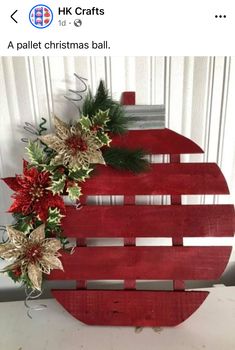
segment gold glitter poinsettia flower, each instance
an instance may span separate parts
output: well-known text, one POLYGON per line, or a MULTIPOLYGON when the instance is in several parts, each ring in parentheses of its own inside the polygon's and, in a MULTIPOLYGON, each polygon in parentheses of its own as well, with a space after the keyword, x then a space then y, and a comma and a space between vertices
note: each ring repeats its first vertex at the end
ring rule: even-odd
POLYGON ((20 271, 21 275, 27 274, 33 288, 41 291, 42 277, 42 273, 49 274, 51 269, 59 269, 63 270, 62 264, 59 258, 60 254, 57 252, 61 248, 61 244, 59 240, 54 238, 45 239, 45 225, 43 224, 33 231, 31 233, 28 237, 22 232, 15 229, 11 226, 6 227, 9 237, 9 242, 0 245, 0 257, 7 260, 12 259, 16 259, 12 264, 5 267, 1 272, 14 271, 20 271))
POLYGON ((49 147, 57 152, 57 154, 53 161, 55 165, 63 164, 65 166, 71 168, 89 168, 89 164, 105 164, 105 162, 100 149, 103 145, 101 141, 97 137, 97 132, 94 130, 83 129, 81 124, 78 121, 75 125, 71 126, 62 121, 58 117, 54 117, 54 123, 56 134, 51 134, 39 137, 39 139, 45 144, 49 147))

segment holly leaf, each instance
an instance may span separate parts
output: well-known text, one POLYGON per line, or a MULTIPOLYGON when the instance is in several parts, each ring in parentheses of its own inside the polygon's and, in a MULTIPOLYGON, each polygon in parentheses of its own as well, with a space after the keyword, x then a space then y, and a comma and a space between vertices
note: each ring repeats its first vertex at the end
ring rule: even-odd
POLYGON ((69 198, 73 201, 76 201, 80 197, 82 193, 81 192, 81 188, 76 184, 74 184, 74 185, 67 188, 69 198))
POLYGON ((20 231, 25 233, 26 234, 30 233, 30 232, 33 227, 32 223, 27 220, 27 217, 26 220, 21 220, 17 222, 14 226, 14 228, 20 231))
POLYGON ((31 165, 40 165, 44 164, 46 159, 45 158, 45 154, 43 150, 40 146, 38 142, 29 141, 28 147, 26 147, 27 153, 29 157, 31 165))
POLYGON ((32 283, 30 279, 29 278, 27 273, 26 273, 22 275, 20 279, 20 280, 23 284, 24 285, 28 287, 28 288, 32 288, 32 283))
POLYGON ((30 232, 33 228, 33 217, 32 215, 28 215, 26 216, 20 213, 14 213, 13 216, 15 220, 14 228, 18 230, 19 231, 23 232, 26 234, 30 233, 30 232))
POLYGON ((10 271, 7 271, 8 276, 12 279, 15 283, 20 281, 21 279, 21 275, 17 276, 12 270, 8 270, 10 271))
POLYGON ((69 171, 69 175, 68 173, 69 178, 70 178, 76 181, 83 181, 84 183, 85 179, 86 179, 90 177, 90 173, 93 169, 92 168, 86 169, 80 168, 82 169, 70 169, 69 171))
POLYGON ((51 178, 52 182, 50 187, 48 187, 48 190, 52 191, 53 195, 63 193, 63 192, 65 185, 66 177, 65 175, 61 175, 61 177, 59 179, 55 180, 56 179, 52 176, 51 178))
POLYGON ((61 166, 59 167, 53 169, 55 170, 51 171, 53 175, 52 174, 52 178, 51 176, 52 181, 57 181, 64 177, 65 175, 64 176, 65 168, 61 166))
POLYGON ((56 169, 58 166, 56 165, 48 164, 44 164, 42 168, 43 171, 47 171, 53 173, 56 169))
POLYGON ((89 117, 87 116, 82 116, 79 121, 79 122, 81 125, 83 130, 87 131, 90 130, 90 129, 92 125, 89 117))
POLYGON ((110 146, 109 145, 111 141, 112 141, 109 137, 107 133, 98 133, 97 136, 102 143, 104 145, 110 146))
POLYGON ((48 214, 48 218, 46 224, 48 226, 51 228, 53 227, 61 224, 61 220, 64 216, 60 211, 58 208, 49 208, 48 214))
POLYGON ((109 109, 108 109, 104 111, 100 110, 98 110, 98 111, 94 117, 93 116, 93 121, 94 125, 102 127, 105 127, 106 126, 108 121, 110 120, 109 115, 109 109))

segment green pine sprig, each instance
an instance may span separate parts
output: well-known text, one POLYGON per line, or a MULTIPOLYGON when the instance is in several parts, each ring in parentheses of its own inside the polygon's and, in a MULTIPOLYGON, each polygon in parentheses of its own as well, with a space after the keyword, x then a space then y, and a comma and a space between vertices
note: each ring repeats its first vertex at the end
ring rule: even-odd
POLYGON ((81 111, 82 114, 91 118, 95 117, 99 111, 105 111, 109 110, 109 120, 106 125, 110 132, 114 134, 124 134, 127 130, 128 119, 125 115, 123 107, 117 102, 113 100, 108 91, 105 87, 104 83, 101 79, 96 95, 94 97, 90 90, 84 100, 84 102, 81 111))
POLYGON ((105 161, 107 165, 111 166, 116 169, 130 171, 134 173, 138 173, 146 171, 149 169, 149 162, 145 159, 146 153, 141 149, 130 150, 125 148, 112 147, 107 149, 103 152, 103 156, 105 161))

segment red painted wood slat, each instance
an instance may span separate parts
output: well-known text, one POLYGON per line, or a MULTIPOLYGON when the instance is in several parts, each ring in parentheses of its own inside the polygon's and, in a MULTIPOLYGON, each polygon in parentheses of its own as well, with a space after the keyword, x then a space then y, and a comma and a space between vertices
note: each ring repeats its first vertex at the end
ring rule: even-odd
POLYGON ((180 206, 160 205, 156 206, 150 205, 136 205, 134 206, 85 206, 79 211, 72 206, 67 206, 66 211, 67 215, 63 220, 63 226, 66 236, 73 237, 136 237, 198 237, 210 237, 232 237, 234 233, 234 205, 184 205, 180 206))
POLYGON ((65 272, 58 270, 53 270, 48 279, 71 280, 94 280, 111 279, 109 280, 130 279, 140 280, 147 279, 152 280, 156 279, 163 280, 192 280, 197 279, 201 280, 218 279, 223 272, 227 264, 231 251, 232 247, 142 247, 83 247, 75 249, 75 252, 71 255, 64 253, 61 258, 65 272))
POLYGON ((104 166, 97 166, 92 178, 88 179, 82 186, 82 191, 84 195, 143 195, 150 194, 154 195, 168 194, 172 195, 191 194, 228 194, 229 192, 225 179, 217 164, 213 163, 183 163, 179 164, 152 164, 149 172, 142 173, 134 176, 133 173, 120 171, 104 166))
POLYGON ((207 297, 208 292, 175 292, 141 291, 103 291, 97 290, 83 291, 61 290, 55 290, 51 292, 66 310, 76 318, 86 324, 93 325, 128 326, 147 326, 151 327, 162 326, 176 326, 191 316, 207 297))
POLYGON ((165 128, 166 129, 148 130, 134 130, 130 131, 126 134, 122 135, 112 135, 112 141, 111 146, 120 147, 126 147, 130 149, 142 148, 149 154, 182 154, 203 153, 203 150, 196 144, 191 140, 169 129, 165 128))

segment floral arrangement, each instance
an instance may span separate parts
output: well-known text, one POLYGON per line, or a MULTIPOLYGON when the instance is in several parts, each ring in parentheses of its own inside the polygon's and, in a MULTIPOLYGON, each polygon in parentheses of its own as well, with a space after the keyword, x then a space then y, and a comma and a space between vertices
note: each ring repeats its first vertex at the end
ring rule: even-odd
POLYGON ((144 151, 139 149, 133 150, 112 147, 112 135, 126 133, 128 119, 124 114, 122 106, 111 98, 102 80, 94 97, 90 91, 86 96, 78 119, 68 124, 54 116, 54 133, 44 134, 46 130, 43 123, 39 127, 36 140, 29 140, 27 147, 28 160, 23 160, 23 174, 3 179, 8 186, 15 192, 12 196, 14 201, 8 211, 12 213, 15 221, 13 225, 6 227, 8 240, 0 245, 0 258, 12 262, 1 271, 7 273, 14 281, 19 282, 31 289, 41 291, 43 274, 50 274, 51 269, 64 269, 60 260, 59 249, 67 249, 68 240, 63 234, 62 219, 66 214, 66 209, 62 195, 67 194, 74 203, 78 202, 82 192, 82 184, 89 179, 96 164, 103 164, 128 171, 137 172, 144 171, 148 166, 144 151))

